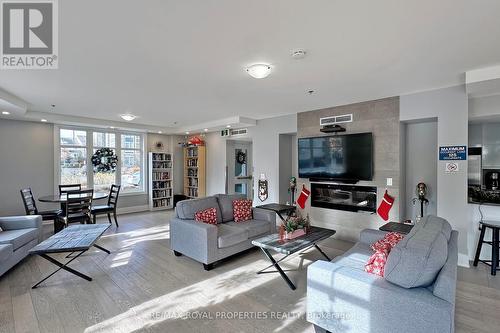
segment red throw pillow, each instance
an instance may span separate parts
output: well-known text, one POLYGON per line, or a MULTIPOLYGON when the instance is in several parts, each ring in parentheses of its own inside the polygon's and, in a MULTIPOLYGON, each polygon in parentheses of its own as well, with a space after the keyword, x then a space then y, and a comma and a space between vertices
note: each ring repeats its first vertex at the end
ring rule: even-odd
POLYGON ((195 215, 195 220, 199 222, 216 225, 217 223, 217 212, 216 208, 209 208, 204 210, 196 212, 195 215))
POLYGON ((241 199, 239 200, 233 200, 233 209, 234 221, 237 222, 241 222, 249 220, 253 219, 252 218, 252 200, 249 200, 241 199))
POLYGON ((384 276, 384 270, 387 259, 388 253, 385 251, 376 251, 369 259, 366 265, 365 266, 365 271, 372 274, 378 275, 382 277, 384 276))
POLYGON ((402 240, 404 236, 402 234, 394 232, 390 232, 385 235, 384 238, 376 242, 371 246, 372 250, 377 251, 383 251, 389 253, 394 246, 401 240, 402 240))

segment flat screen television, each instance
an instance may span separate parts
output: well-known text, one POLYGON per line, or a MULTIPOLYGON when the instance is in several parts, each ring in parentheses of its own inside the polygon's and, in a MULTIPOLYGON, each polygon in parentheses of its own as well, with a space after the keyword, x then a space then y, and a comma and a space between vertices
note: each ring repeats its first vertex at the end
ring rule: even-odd
POLYGON ((349 181, 372 180, 373 176, 373 140, 372 133, 360 133, 356 134, 338 135, 298 139, 298 172, 300 178, 308 178, 314 180, 330 180, 349 181))

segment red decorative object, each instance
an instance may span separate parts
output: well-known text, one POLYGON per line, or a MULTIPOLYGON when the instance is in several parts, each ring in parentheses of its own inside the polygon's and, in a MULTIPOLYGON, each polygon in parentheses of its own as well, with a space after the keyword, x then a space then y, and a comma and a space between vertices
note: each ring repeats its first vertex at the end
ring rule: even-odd
POLYGON ((204 210, 196 212, 195 215, 195 220, 199 222, 216 225, 217 223, 217 212, 216 208, 209 208, 204 210))
POLYGON ((192 136, 188 141, 188 145, 192 145, 199 146, 204 144, 204 142, 201 138, 197 136, 192 136))
POLYGON ((298 229, 291 232, 286 232, 285 234, 285 238, 289 240, 292 239, 302 236, 306 234, 306 230, 304 229, 298 229))
POLYGON ((381 276, 382 278, 384 275, 384 270, 387 259, 388 253, 384 251, 377 251, 370 257, 366 265, 364 270, 369 273, 381 276))
POLYGON ((237 222, 241 222, 246 221, 252 219, 252 200, 249 200, 242 199, 238 200, 233 200, 233 209, 234 221, 237 222))
POLYGON ((303 209, 305 208, 305 204, 308 199, 310 195, 310 191, 303 185, 302 191, 301 192, 297 200, 297 203, 301 209, 303 209))
POLYGON ((392 249, 399 241, 403 239, 404 236, 402 234, 395 232, 390 232, 385 235, 383 239, 379 240, 373 244, 371 246, 372 250, 377 251, 386 251, 388 254, 392 249))
POLYGON ((386 190, 383 198, 382 201, 379 206, 377 211, 380 217, 386 222, 389 218, 389 212, 391 209, 395 200, 395 198, 389 195, 387 190, 386 190))

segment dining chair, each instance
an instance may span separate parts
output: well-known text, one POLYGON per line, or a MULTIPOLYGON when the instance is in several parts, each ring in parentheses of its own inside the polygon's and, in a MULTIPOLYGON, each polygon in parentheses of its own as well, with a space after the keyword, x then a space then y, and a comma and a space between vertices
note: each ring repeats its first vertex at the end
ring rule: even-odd
POLYGON ((36 205, 36 201, 32 192, 31 188, 25 188, 20 190, 25 210, 27 215, 41 215, 43 221, 51 220, 54 221, 54 233, 56 233, 56 221, 57 217, 62 213, 62 209, 49 210, 43 211, 39 211, 36 205))
POLYGON ((96 223, 96 216, 99 215, 107 214, 108 219, 110 224, 112 223, 111 218, 111 213, 113 213, 114 220, 117 228, 119 226, 117 220, 117 216, 116 214, 118 198, 121 186, 113 184, 111 187, 107 205, 97 205, 92 207, 93 223, 96 223))
POLYGON ((59 194, 64 194, 68 192, 75 191, 81 191, 82 189, 82 188, 81 184, 67 184, 61 185, 60 183, 59 188, 59 194))
POLYGON ((64 204, 65 208, 63 214, 57 217, 58 222, 62 228, 68 227, 69 223, 73 223, 78 222, 82 224, 87 223, 91 223, 91 207, 93 198, 93 194, 94 190, 90 188, 90 190, 72 191, 67 192, 67 198, 64 204))

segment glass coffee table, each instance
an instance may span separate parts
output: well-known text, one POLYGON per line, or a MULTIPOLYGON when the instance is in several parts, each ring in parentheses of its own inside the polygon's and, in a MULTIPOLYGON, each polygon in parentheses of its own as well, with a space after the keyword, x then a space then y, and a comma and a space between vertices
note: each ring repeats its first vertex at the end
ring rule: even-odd
POLYGON ((308 233, 304 235, 291 240, 280 240, 279 234, 277 233, 265 236, 252 241, 252 244, 260 248, 271 262, 271 265, 257 272, 257 274, 270 273, 279 273, 291 289, 295 290, 296 288, 289 278, 280 266, 279 263, 291 255, 307 250, 310 248, 315 247, 328 261, 332 260, 319 248, 318 243, 334 235, 337 231, 318 227, 310 227, 308 233), (286 255, 284 257, 276 261, 270 252, 272 251, 286 255), (276 267, 276 271, 268 271, 266 270, 272 267, 276 267))

